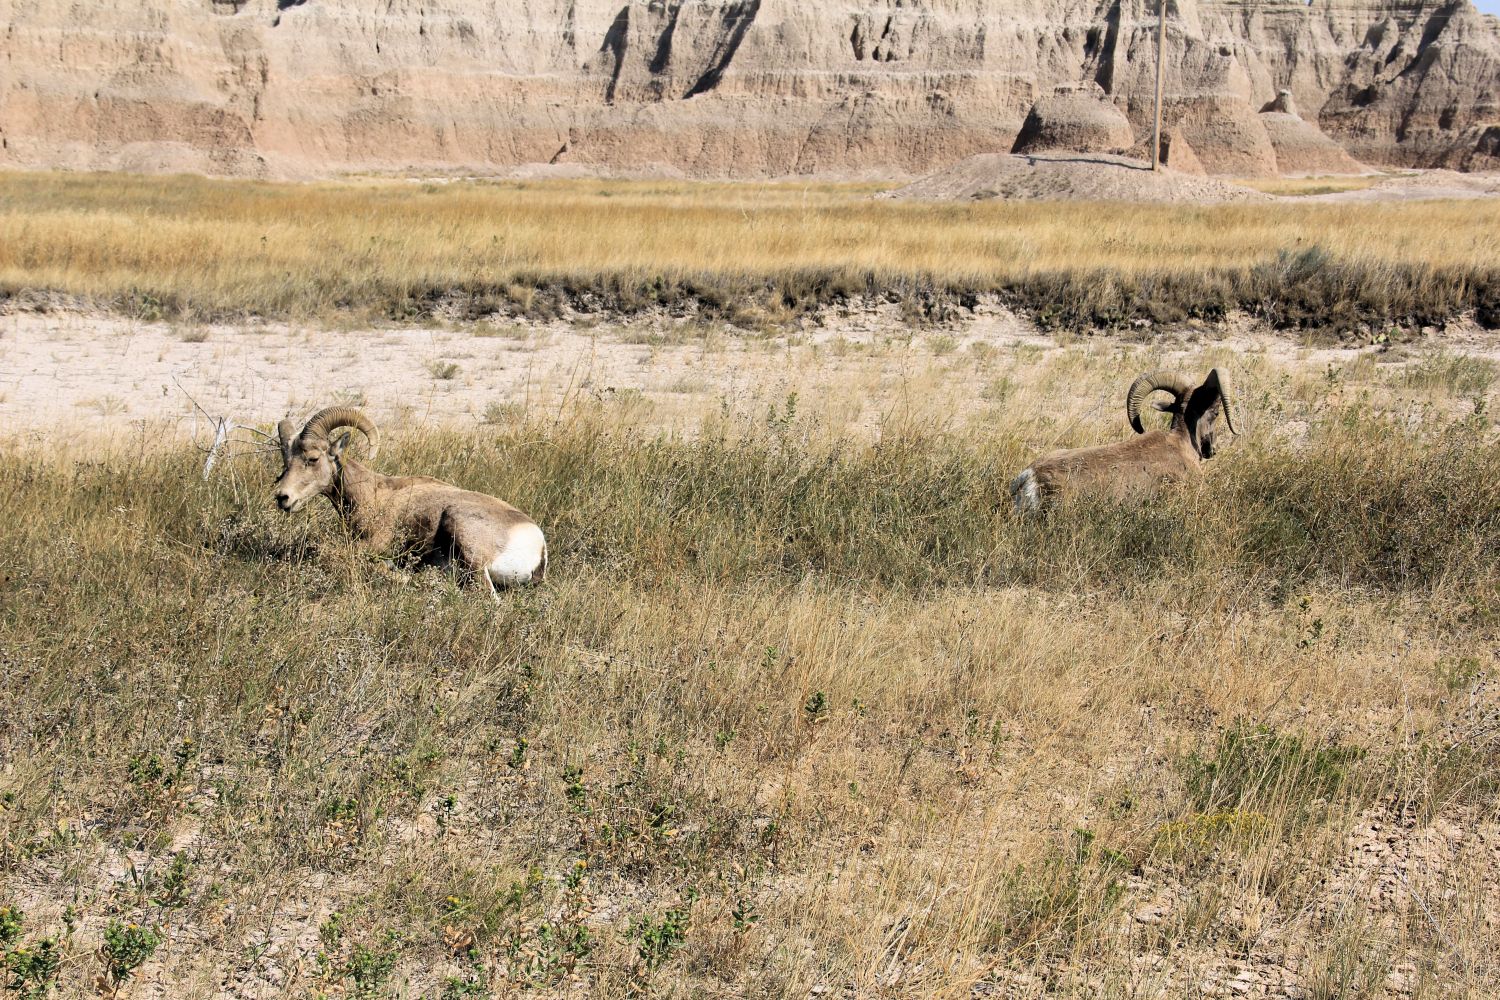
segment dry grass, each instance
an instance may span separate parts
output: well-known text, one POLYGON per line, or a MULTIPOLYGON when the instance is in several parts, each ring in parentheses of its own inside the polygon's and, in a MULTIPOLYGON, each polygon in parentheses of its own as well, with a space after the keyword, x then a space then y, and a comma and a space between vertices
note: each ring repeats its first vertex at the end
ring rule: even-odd
POLYGON ((1181 207, 1089 204, 913 203, 873 200, 871 186, 583 182, 422 184, 402 181, 282 186, 181 178, 7 174, 0 178, 0 288, 11 293, 45 290, 83 296, 143 315, 327 317, 349 311, 404 318, 432 315, 546 314, 559 308, 697 308, 746 324, 782 319, 838 300, 898 298, 910 304, 913 317, 931 318, 977 294, 1002 294, 1054 325, 1117 326, 1142 317, 1159 322, 1244 308, 1283 326, 1437 322, 1469 310, 1500 324, 1500 209, 1494 203, 1181 207))
POLYGON ((1068 386, 1086 395, 1120 377, 1108 353, 1069 352, 1045 367, 1021 357, 987 360, 1008 384, 960 422, 921 409, 889 413, 877 441, 819 420, 859 388, 831 385, 807 404, 706 402, 691 434, 660 435, 628 400, 578 400, 549 422, 404 436, 394 427, 381 467, 441 475, 513 499, 548 528, 554 554, 548 585, 492 603, 436 574, 394 575, 347 543, 327 513, 286 520, 265 503, 271 469, 249 458, 204 485, 187 447, 74 453, 51 441, 9 444, 0 468, 1 691, 0 904, 25 912, 8 950, 54 938, 65 990, 89 991, 111 923, 121 967, 131 923, 162 939, 133 974, 143 995, 468 997, 492 995, 831 996, 1355 996, 1492 997, 1499 982, 1495 648, 1500 638, 1500 444, 1485 404, 1493 373, 1441 354, 1414 377, 1430 408, 1380 371, 1311 377, 1291 395, 1279 371, 1243 358, 1244 436, 1211 465, 1207 479, 1146 506, 1090 504, 1026 522, 995 506, 1006 479, 1044 439, 1081 443, 1120 435, 1117 412, 1058 427, 1039 401, 1068 386))
POLYGON ((1370 188, 1393 175, 1387 174, 1353 175, 1332 175, 1297 177, 1251 178, 1239 180, 1240 184, 1268 194, 1286 197, 1300 197, 1363 190, 1370 188))

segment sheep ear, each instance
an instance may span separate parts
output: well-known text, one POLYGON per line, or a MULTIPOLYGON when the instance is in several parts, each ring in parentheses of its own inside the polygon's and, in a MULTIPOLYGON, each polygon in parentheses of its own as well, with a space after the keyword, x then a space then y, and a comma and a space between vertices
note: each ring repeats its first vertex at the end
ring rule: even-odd
POLYGON ((277 426, 277 439, 284 459, 290 460, 293 444, 299 433, 290 419, 282 419, 277 426))
POLYGON ((1217 369, 1209 373, 1203 384, 1192 392, 1187 402, 1184 417, 1194 448, 1204 458, 1211 458, 1214 449, 1213 438, 1213 423, 1224 407, 1224 394, 1217 369))
POLYGON ((336 457, 340 457, 352 438, 352 432, 346 431, 332 439, 329 444, 329 451, 336 457))

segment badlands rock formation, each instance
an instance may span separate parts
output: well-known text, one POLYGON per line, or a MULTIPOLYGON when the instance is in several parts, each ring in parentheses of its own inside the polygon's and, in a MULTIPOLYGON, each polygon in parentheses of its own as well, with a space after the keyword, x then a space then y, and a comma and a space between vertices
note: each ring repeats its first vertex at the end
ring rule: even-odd
MULTIPOLYGON (((0 0, 0 166, 200 171, 247 175, 308 176, 360 170, 496 170, 523 164, 574 164, 576 169, 659 170, 705 176, 915 174, 979 153, 1010 150, 1033 105, 1060 85, 1098 86, 1140 139, 1150 122, 1155 60, 1154 4, 1140 0, 452 0, 0 0)), ((1500 20, 1478 14, 1467 0, 1178 0, 1170 4, 1166 119, 1210 172, 1264 173, 1278 169, 1276 145, 1258 113, 1284 89, 1293 94, 1303 122, 1366 163, 1463 168, 1500 167, 1500 20)))
POLYGON ((1129 121, 1096 83, 1080 86, 1066 85, 1036 102, 1023 124, 1012 151, 1018 153, 1060 150, 1089 153, 1096 152, 1117 152, 1128 150, 1135 142, 1134 131, 1129 121))
POLYGON ((1321 174, 1360 173, 1365 168, 1339 145, 1297 114, 1294 98, 1290 91, 1283 90, 1272 104, 1259 117, 1274 151, 1277 170, 1282 173, 1321 174))

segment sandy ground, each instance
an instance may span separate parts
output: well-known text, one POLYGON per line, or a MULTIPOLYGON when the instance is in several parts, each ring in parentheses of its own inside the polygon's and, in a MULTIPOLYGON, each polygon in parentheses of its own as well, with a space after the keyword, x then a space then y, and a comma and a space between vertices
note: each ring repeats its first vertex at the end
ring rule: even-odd
MULTIPOLYGON (((893 348, 894 326, 881 320, 839 322, 804 335, 765 338, 674 322, 584 325, 565 322, 507 327, 318 329, 275 324, 183 328, 86 313, 17 314, 0 318, 0 422, 12 435, 30 429, 68 436, 128 429, 144 421, 192 431, 204 413, 265 427, 285 415, 302 416, 329 402, 361 406, 379 421, 414 426, 468 426, 546 412, 581 394, 607 398, 637 396, 653 404, 653 422, 672 427, 678 416, 702 413, 704 398, 781 397, 853 375, 865 380, 871 396, 880 396, 932 356, 914 340, 893 348)), ((1052 344, 1007 313, 978 320, 963 340, 1052 344)))
POLYGON ((1446 199, 1478 199, 1500 197, 1500 173, 1476 173, 1468 174, 1447 170, 1407 171, 1384 179, 1368 188, 1309 196, 1308 200, 1342 202, 1400 201, 1446 199))
POLYGON ((1059 152, 1018 155, 981 153, 891 192, 889 197, 939 200, 996 199, 1026 201, 1041 200, 1094 200, 1151 203, 1195 203, 1206 204, 1270 200, 1268 196, 1228 180, 1188 175, 1171 171, 1153 172, 1145 161, 1105 154, 1076 154, 1059 152))
MULTIPOLYGON (((1123 368, 1201 362, 1206 352, 1314 374, 1360 361, 1361 347, 1310 347, 1242 321, 1217 329, 1183 330, 1136 344, 1117 337, 1053 338, 1001 307, 981 308, 974 317, 954 326, 913 331, 893 312, 833 317, 815 328, 769 337, 669 320, 623 323, 563 322, 535 325, 326 329, 272 324, 182 327, 90 313, 14 313, 0 318, 0 437, 63 439, 174 428, 183 435, 203 435, 206 414, 265 428, 284 416, 302 417, 331 402, 361 406, 385 427, 466 427, 546 414, 580 397, 640 401, 648 424, 668 428, 692 427, 714 406, 765 407, 798 393, 805 411, 823 404, 842 408, 822 416, 843 432, 875 432, 894 411, 921 406, 961 419, 1000 377, 1067 351, 1118 359, 1123 368)), ((1500 358, 1500 337, 1457 325, 1382 361, 1382 366, 1415 362, 1435 349, 1500 358)), ((1068 400, 1073 419, 1119 403, 1112 390, 1107 398, 1068 400)))
MULTIPOLYGON (((1122 156, 1057 152, 1021 155, 983 154, 974 156, 887 193, 885 197, 936 200, 999 199, 1017 201, 1081 200, 1150 203, 1207 204, 1256 201, 1401 201, 1500 197, 1500 173, 1465 174, 1446 170, 1405 171, 1375 180, 1378 172, 1372 170, 1370 187, 1309 196, 1271 196, 1225 178, 1196 176, 1168 170, 1152 172, 1147 162, 1122 156)), ((1346 174, 1329 179, 1343 182, 1346 174)))

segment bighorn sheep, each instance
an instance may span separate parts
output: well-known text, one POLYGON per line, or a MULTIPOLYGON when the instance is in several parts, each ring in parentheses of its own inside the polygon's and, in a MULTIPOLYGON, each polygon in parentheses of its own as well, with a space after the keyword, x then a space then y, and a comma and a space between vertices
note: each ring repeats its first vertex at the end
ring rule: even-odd
POLYGON ((431 477, 398 477, 382 475, 345 454, 351 433, 334 436, 334 431, 348 427, 362 432, 370 446, 369 459, 378 454, 378 431, 372 421, 357 409, 335 406, 318 411, 298 433, 291 420, 281 420, 277 430, 285 467, 273 487, 276 504, 287 514, 298 512, 317 496, 325 496, 358 539, 376 552, 399 547, 419 557, 423 563, 456 566, 465 582, 480 577, 492 589, 542 581, 547 567, 547 550, 543 533, 531 519, 509 504, 491 496, 462 489, 431 477))
POLYGON ((1235 433, 1226 378, 1215 367, 1198 387, 1182 375, 1162 370, 1141 375, 1131 385, 1125 401, 1130 426, 1141 436, 1107 445, 1054 452, 1033 463, 1010 482, 1009 490, 1018 511, 1034 510, 1060 496, 1102 492, 1116 494, 1148 490, 1164 480, 1181 478, 1198 472, 1201 463, 1215 454, 1214 422, 1221 413, 1230 432, 1235 433), (1172 394, 1172 402, 1157 401, 1154 408, 1172 415, 1171 427, 1164 431, 1145 432, 1140 415, 1141 405, 1149 395, 1159 390, 1172 394))

